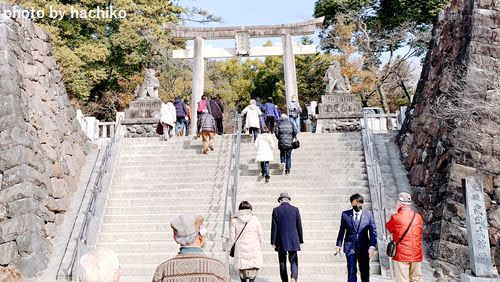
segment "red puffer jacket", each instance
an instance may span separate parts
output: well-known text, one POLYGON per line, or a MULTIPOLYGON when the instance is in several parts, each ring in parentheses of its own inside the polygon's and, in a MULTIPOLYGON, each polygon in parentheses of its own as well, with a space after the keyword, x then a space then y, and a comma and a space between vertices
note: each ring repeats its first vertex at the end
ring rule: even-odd
MULTIPOLYGON (((411 227, 401 242, 398 244, 395 257, 393 259, 400 262, 420 262, 423 260, 422 249, 422 243, 423 223, 421 215, 417 213, 414 219, 411 227)), ((401 237, 408 227, 415 212, 410 207, 406 206, 401 206, 396 214, 392 215, 391 220, 386 225, 387 230, 393 235, 393 240, 397 242, 401 237)))

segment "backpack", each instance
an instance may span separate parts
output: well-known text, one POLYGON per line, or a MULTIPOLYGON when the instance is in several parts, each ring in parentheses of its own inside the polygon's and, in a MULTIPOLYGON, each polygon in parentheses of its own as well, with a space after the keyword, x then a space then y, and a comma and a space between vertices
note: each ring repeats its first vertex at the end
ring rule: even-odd
POLYGON ((206 106, 206 100, 201 100, 198 104, 197 113, 202 113, 206 106))

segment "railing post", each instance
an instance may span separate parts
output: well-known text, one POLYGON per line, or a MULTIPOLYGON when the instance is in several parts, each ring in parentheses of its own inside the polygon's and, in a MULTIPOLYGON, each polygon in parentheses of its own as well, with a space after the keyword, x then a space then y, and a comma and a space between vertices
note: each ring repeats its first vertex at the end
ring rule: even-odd
POLYGON ((238 118, 237 136, 236 147, 235 158, 236 156, 235 163, 234 180, 232 200, 233 200, 232 207, 232 213, 234 214, 236 210, 236 198, 238 187, 239 170, 240 160, 241 135, 242 121, 241 116, 238 115, 237 120, 238 118))

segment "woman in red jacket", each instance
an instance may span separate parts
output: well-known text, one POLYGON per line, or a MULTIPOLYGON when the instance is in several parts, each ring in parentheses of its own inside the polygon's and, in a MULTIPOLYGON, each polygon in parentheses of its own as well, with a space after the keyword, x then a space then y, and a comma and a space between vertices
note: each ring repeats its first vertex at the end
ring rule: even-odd
POLYGON ((390 220, 386 225, 387 230, 392 234, 394 240, 397 244, 396 254, 393 259, 395 263, 395 278, 397 282, 410 281, 414 282, 422 280, 422 275, 421 264, 423 260, 422 247, 423 221, 421 215, 415 212, 411 207, 412 203, 410 194, 403 192, 398 194, 397 207, 397 213, 393 215, 390 220))

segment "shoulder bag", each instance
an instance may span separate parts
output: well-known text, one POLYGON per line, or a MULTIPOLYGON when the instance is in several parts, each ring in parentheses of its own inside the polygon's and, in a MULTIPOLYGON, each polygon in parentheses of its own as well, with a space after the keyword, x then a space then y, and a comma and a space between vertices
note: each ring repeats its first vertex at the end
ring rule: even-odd
POLYGON ((232 257, 234 257, 235 251, 235 247, 236 243, 242 234, 248 223, 248 221, 243 228, 239 235, 233 244, 231 248, 229 256, 230 255, 232 257))
POLYGON ((408 227, 399 240, 396 243, 394 240, 390 240, 392 241, 388 243, 387 250, 386 249, 387 256, 391 257, 391 258, 395 256, 396 254, 397 246, 403 239, 409 230, 413 223, 416 213, 415 211, 414 214, 410 223, 408 227))

